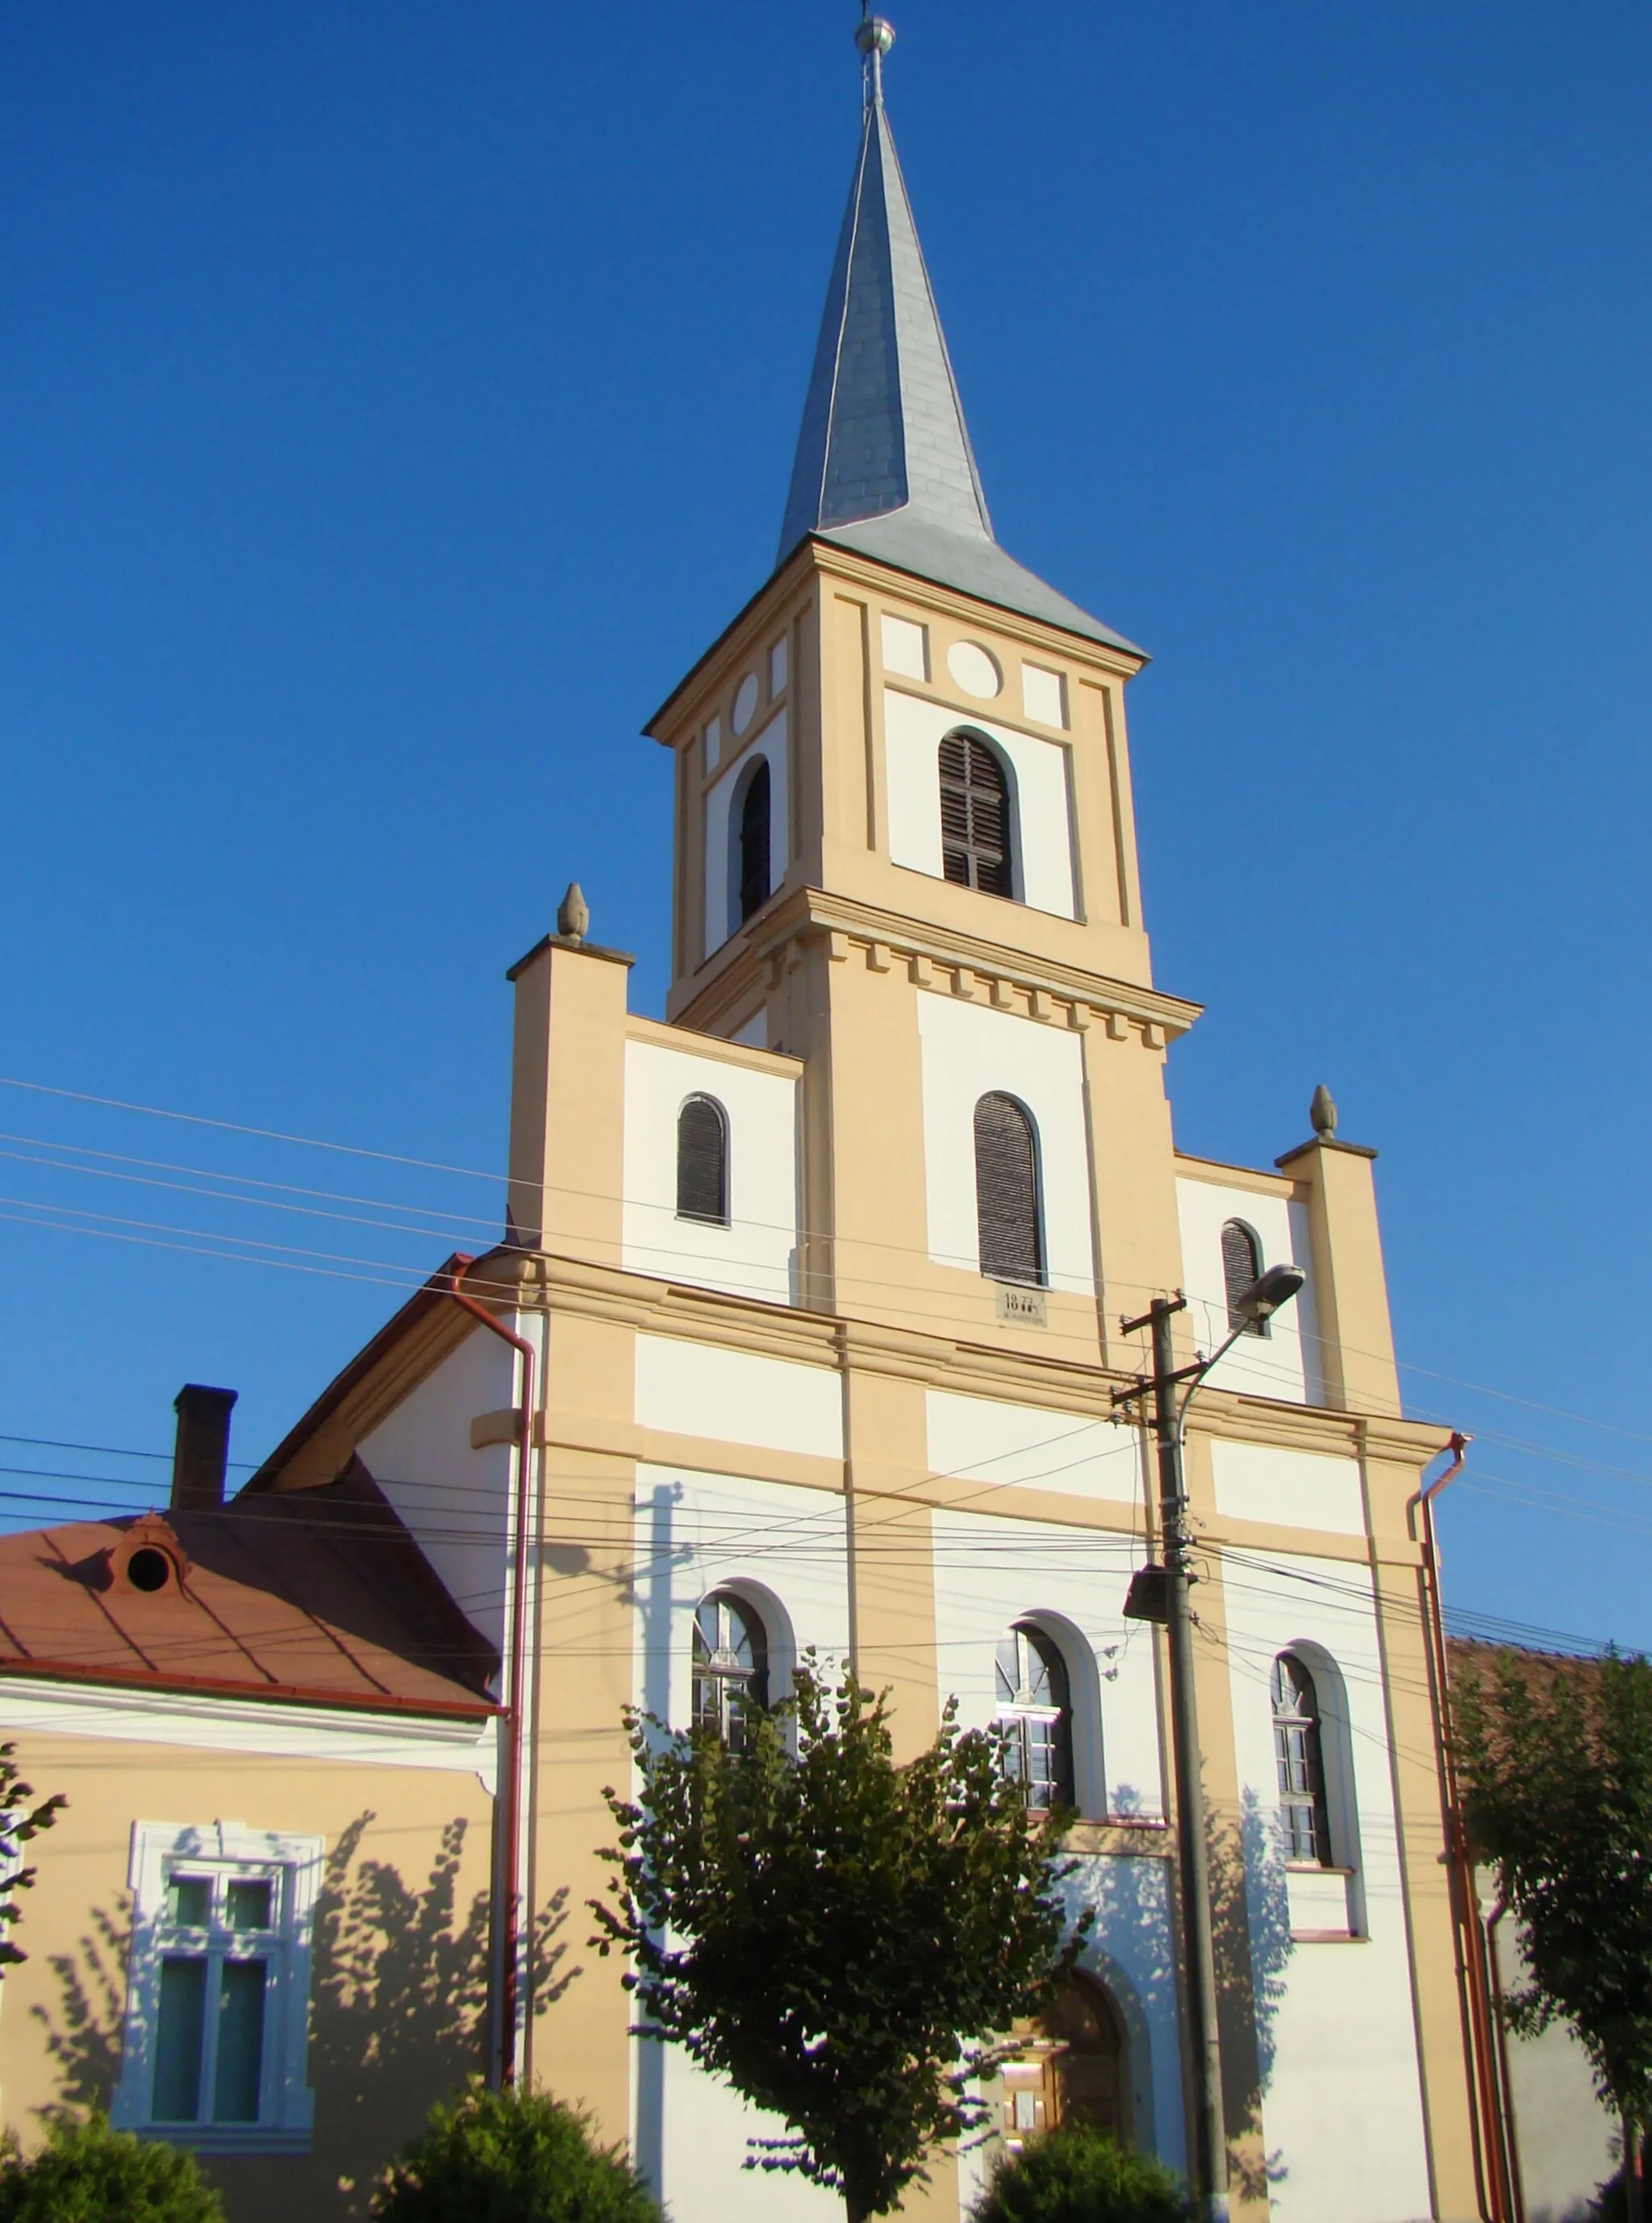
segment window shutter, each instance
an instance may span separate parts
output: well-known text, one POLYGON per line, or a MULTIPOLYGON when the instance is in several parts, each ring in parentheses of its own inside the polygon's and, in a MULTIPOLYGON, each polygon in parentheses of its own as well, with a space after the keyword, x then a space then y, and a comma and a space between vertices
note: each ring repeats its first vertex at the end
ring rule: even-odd
POLYGON ((747 785, 741 806, 740 829, 740 911, 742 924, 767 900, 771 889, 770 822, 771 809, 771 784, 767 759, 760 762, 747 785))
MULTIPOLYGON (((1223 1227, 1221 1236, 1222 1256, 1229 1329, 1239 1328, 1242 1320, 1236 1308, 1238 1300, 1258 1277, 1262 1269, 1259 1245, 1252 1231, 1241 1222, 1231 1219, 1223 1227)), ((1268 1332, 1265 1321, 1243 1322, 1247 1332, 1264 1336, 1268 1332)))
POLYGON ((679 1115, 678 1130, 677 1216, 724 1225, 728 1220, 728 1152, 726 1120, 721 1107, 709 1097, 694 1097, 684 1105, 679 1115))
POLYGON ((979 1099, 974 1117, 980 1271, 991 1278, 1040 1285, 1044 1282, 1036 1149, 1031 1119, 1012 1097, 995 1092, 979 1099))
POLYGON ((953 733, 941 741, 938 756, 943 870, 947 880, 1006 897, 1014 895, 1007 784, 1003 767, 994 752, 976 735, 953 733))

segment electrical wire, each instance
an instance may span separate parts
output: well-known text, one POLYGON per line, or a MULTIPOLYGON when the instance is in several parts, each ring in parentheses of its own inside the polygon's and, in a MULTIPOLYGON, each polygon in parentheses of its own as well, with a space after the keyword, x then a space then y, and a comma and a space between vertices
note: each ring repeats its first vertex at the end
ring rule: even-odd
MULTIPOLYGON (((245 1237, 62 1206, 35 1204, 33 1212, 0 1208, 0 1219, 235 1263, 268 1265, 288 1271, 415 1293, 430 1279, 425 1266, 272 1243, 262 1237, 245 1237), (35 1216, 41 1212, 58 1215, 47 1219, 35 1216)), ((1652 1476, 1585 1460, 1520 1439, 1498 1435, 1500 1445, 1555 1464, 1572 1464, 1651 1487, 1652 1476)), ((1251 1372, 1263 1376, 1265 1388, 1276 1388, 1289 1399, 1293 1389, 1300 1396, 1300 1376, 1294 1368, 1245 1353, 1243 1360, 1251 1372)), ((933 1307, 887 1307, 933 1326, 937 1315, 933 1307)), ((745 1283, 743 1292, 772 1302, 772 1284, 745 1283)), ((722 1269, 717 1278, 725 1288, 730 1280, 724 1260, 701 1261, 722 1269)), ((690 1263, 674 1251, 655 1253, 679 1267, 690 1263)), ((29 1200, 0 1198, 0 1207, 31 1203, 29 1200)), ((671 1280, 667 1274, 647 1277, 671 1280)))
MULTIPOLYGON (((0 1085, 134 1114, 172 1119, 230 1133, 363 1157, 382 1162, 499 1183, 509 1180, 506 1174, 347 1144, 181 1112, 131 1103, 124 1100, 51 1086, 12 1077, 0 1076, 0 1085)), ((83 1156, 95 1156, 208 1179, 229 1180, 238 1184, 404 1213, 422 1211, 426 1216, 475 1230, 489 1230, 494 1224, 467 1215, 445 1213, 425 1206, 400 1205, 393 1200, 300 1188, 293 1185, 268 1181, 260 1177, 227 1174, 165 1162, 123 1157, 121 1154, 94 1151, 86 1146, 54 1143, 41 1137, 3 1136, 0 1140, 24 1141, 37 1148, 54 1149, 83 1156)), ((1584 1414, 1406 1361, 1399 1361, 1402 1370, 1473 1394, 1499 1399, 1574 1425, 1591 1426, 1639 1442, 1652 1444, 1652 1435, 1587 1414, 1584 1414)), ((791 1233, 794 1239, 809 1239, 809 1231, 787 1223, 746 1219, 741 1224, 769 1231, 791 1233)), ((602 1200, 617 1202, 628 1208, 675 1213, 659 1200, 604 1196, 602 1200)), ((891 1250, 913 1256, 930 1256, 913 1245, 893 1244, 883 1239, 856 1237, 857 1247, 891 1250)), ((205 1242, 246 1240, 222 1236, 209 1231, 161 1231, 189 1233, 205 1242)), ((405 1222, 369 1222, 354 1223, 394 1226, 398 1231, 438 1233, 438 1230, 406 1228, 405 1222)), ((1245 1352, 1243 1363, 1264 1372, 1270 1370, 1259 1354, 1245 1352)), ((545 1184, 549 1193, 596 1194, 587 1190, 562 1190, 555 1184, 545 1184)), ((66 1211, 69 1208, 41 1206, 34 1200, 10 1200, 39 1209, 66 1211)), ((254 1205, 264 1200, 224 1195, 221 1200, 254 1205)), ((390 1262, 343 1260, 342 1264, 373 1263, 390 1269, 390 1262)), ((1277 1378, 1289 1379, 1293 1370, 1286 1366, 1274 1370, 1277 1378)), ((911 1282, 892 1282, 880 1285, 914 1289, 921 1285, 911 1282)), ((1120 1291, 1135 1287, 1109 1279, 1109 1288, 1120 1291)), ((93 1173, 98 1168, 63 1165, 61 1169, 93 1173)), ((1652 1476, 1630 1476, 1634 1479, 1652 1483, 1652 1476)), ((344 1221, 348 1215, 318 1214, 344 1221)), ((305 1254, 337 1258, 337 1253, 305 1254)), ((1353 1353, 1379 1358, 1386 1354, 1353 1353)), ((974 1260, 958 1262, 974 1267, 974 1260)), ((40 1162, 60 1165, 60 1161, 40 1162)), ((1324 1342, 1323 1338, 1304 1338, 1324 1342)))

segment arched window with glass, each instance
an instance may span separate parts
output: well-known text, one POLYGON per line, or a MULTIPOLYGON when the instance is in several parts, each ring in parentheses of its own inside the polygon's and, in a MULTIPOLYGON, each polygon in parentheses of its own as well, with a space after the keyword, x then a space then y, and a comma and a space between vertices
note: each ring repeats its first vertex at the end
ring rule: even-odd
POLYGON ((1005 1766, 1012 1779, 1020 1785, 1029 1808, 1043 1811, 1075 1804, 1070 1683, 1064 1659, 1052 1638, 1031 1622, 1015 1624, 998 1643, 995 1664, 998 1724, 1005 1734, 1005 1766))
POLYGON ((1229 1219, 1221 1230, 1221 1250, 1229 1331, 1242 1329, 1247 1334, 1266 1337, 1270 1331, 1266 1319, 1246 1319, 1237 1309, 1239 1300, 1259 1277, 1264 1269, 1260 1242, 1252 1229, 1239 1219, 1229 1219))
POLYGON ((938 760, 943 876, 950 882, 1006 898, 1015 896, 1011 799, 1006 770, 995 751, 976 734, 955 731, 940 741, 938 760))
POLYGON ((1275 1659, 1271 1680, 1273 1725, 1282 1832, 1285 1858, 1291 1862, 1333 1865, 1320 1703, 1314 1678, 1305 1663, 1293 1652, 1284 1652, 1275 1659))
POLYGON ((677 1142, 677 1218, 721 1225, 728 1224, 728 1124, 723 1106, 711 1097, 697 1093, 685 1100, 678 1114, 677 1142))
POLYGON ((768 1644, 761 1617, 747 1602, 728 1591, 716 1591, 703 1600, 696 1613, 693 1639, 692 1709, 694 1729, 710 1730, 736 1753, 741 1749, 746 1721, 753 1710, 766 1710, 769 1700, 768 1644))
POLYGON ((738 902, 740 923, 743 925, 766 902, 771 892, 771 773, 766 758, 760 758, 747 776, 738 804, 738 902))
POLYGON ((1040 1187, 1036 1136, 1030 1114, 1014 1098, 999 1091, 984 1095, 976 1104, 974 1124, 980 1266, 982 1274, 991 1278, 1042 1287, 1044 1278, 1040 1187))

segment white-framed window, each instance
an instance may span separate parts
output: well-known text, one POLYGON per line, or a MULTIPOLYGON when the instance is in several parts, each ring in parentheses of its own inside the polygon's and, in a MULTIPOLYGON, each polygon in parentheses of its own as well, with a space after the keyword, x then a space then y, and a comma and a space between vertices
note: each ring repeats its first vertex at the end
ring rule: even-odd
POLYGON ((1020 1622, 1007 1631, 996 1647, 995 1672, 998 1722, 1006 1736, 1004 1760, 1009 1777, 1021 1786, 1029 1808, 1041 1811, 1075 1804, 1072 1698, 1065 1660, 1055 1641, 1032 1622, 1020 1622))
POLYGON ((139 1822, 133 1826, 129 1873, 134 1911, 121 2075, 110 2112, 116 2126, 211 2151, 270 2152, 307 2150, 313 2120, 313 2097, 306 2082, 311 1931, 325 1840, 225 1822, 193 1825, 139 1822))
POLYGON ((697 1611, 693 1633, 692 1702, 694 1727, 710 1730, 737 1753, 743 1748, 743 1723, 750 1710, 766 1710, 770 1702, 768 1640, 762 1618, 748 1601, 727 1590, 717 1590, 703 1600, 697 1611))

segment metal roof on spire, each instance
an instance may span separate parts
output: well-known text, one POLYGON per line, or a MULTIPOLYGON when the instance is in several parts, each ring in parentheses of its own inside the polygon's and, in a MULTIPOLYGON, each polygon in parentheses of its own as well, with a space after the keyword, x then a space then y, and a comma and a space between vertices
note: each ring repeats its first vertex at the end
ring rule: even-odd
POLYGON ((809 534, 1086 637, 1130 650, 1128 643, 1012 559, 996 542, 882 98, 882 60, 894 42, 893 28, 880 17, 866 16, 855 34, 864 64, 864 110, 861 143, 835 255, 804 409, 779 551, 781 564, 809 534))

